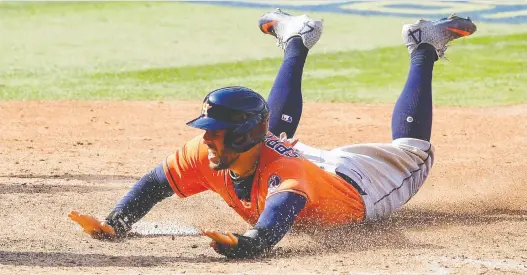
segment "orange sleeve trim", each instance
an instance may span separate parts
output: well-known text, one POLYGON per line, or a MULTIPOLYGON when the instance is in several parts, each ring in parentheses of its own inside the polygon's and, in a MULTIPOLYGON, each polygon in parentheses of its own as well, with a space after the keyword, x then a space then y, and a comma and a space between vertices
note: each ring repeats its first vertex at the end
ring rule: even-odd
POLYGON ((164 164, 163 166, 165 174, 173 190, 180 198, 184 198, 186 197, 181 191, 177 185, 175 181, 168 165, 168 156, 164 159, 166 160, 162 163, 164 164))
POLYGON ((276 194, 284 192, 290 192, 295 193, 304 197, 309 201, 309 199, 308 195, 304 192, 300 190, 294 189, 282 189, 275 192, 270 193, 267 197, 268 198, 276 194))

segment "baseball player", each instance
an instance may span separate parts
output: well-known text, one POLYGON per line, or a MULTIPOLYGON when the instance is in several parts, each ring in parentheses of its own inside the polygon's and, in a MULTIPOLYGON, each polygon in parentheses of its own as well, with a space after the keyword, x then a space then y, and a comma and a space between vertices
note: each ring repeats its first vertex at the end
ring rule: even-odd
POLYGON ((253 257, 267 252, 280 241, 291 228, 333 228, 389 215, 406 203, 422 186, 430 171, 434 160, 434 149, 430 142, 432 122, 432 99, 431 88, 433 67, 438 58, 443 57, 449 41, 475 33, 476 27, 469 18, 462 18, 454 15, 435 21, 422 20, 403 26, 402 36, 410 54, 410 68, 406 84, 394 107, 392 119, 392 142, 350 145, 328 151, 316 149, 299 142, 295 144, 285 137, 293 137, 299 122, 302 110, 301 86, 303 69, 309 50, 316 44, 322 34, 323 22, 305 15, 295 16, 277 10, 263 15, 259 22, 260 31, 275 37, 284 51, 284 58, 267 101, 257 93, 246 87, 225 87, 211 92, 204 98, 200 116, 186 124, 192 127, 203 129, 203 133, 185 143, 149 173, 139 180, 118 203, 103 222, 87 215, 71 212, 69 217, 77 222, 94 238, 112 239, 125 237, 133 224, 139 220, 158 202, 174 194, 183 198, 208 190, 215 192, 246 221, 253 227, 243 234, 206 230, 202 233, 212 239, 211 245, 217 252, 230 258, 253 257))

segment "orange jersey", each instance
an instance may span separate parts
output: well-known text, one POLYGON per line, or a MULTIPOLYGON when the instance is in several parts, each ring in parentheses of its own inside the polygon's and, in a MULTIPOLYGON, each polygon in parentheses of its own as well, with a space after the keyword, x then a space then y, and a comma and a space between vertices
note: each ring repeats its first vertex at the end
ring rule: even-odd
POLYGON ((269 132, 264 141, 256 146, 261 146, 260 160, 253 181, 250 202, 240 201, 235 192, 228 170, 215 171, 209 167, 207 147, 202 141, 202 134, 186 143, 174 153, 167 157, 163 165, 165 173, 174 192, 181 197, 187 197, 206 190, 212 190, 218 194, 245 220, 252 225, 256 223, 265 206, 266 198, 280 192, 293 192, 303 196, 307 199, 306 205, 296 218, 293 227, 298 228, 329 228, 363 220, 365 215, 365 208, 364 203, 358 191, 350 184, 337 175, 325 171, 305 158, 296 150, 281 141, 269 132))

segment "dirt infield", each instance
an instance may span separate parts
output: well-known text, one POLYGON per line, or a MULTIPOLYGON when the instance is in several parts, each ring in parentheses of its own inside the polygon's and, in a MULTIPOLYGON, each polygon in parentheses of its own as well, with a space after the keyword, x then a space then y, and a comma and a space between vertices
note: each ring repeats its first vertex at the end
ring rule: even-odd
MULTIPOLYGON (((0 274, 150 274, 241 273, 380 274, 384 273, 475 274, 527 274, 527 106, 491 108, 456 108, 436 107, 432 141, 436 147, 436 161, 429 180, 407 207, 389 219, 377 223, 357 226, 338 232, 328 232, 314 236, 292 233, 285 238, 270 257, 257 260, 229 261, 212 251, 206 238, 193 236, 136 237, 115 244, 89 239, 66 217, 71 209, 103 218, 118 200, 137 179, 152 168, 181 143, 200 132, 185 126, 185 122, 199 113, 200 102, 0 102, 1 129, 0 134, 0 274)), ((390 141, 391 105, 367 105, 306 103, 298 137, 305 143, 326 148, 353 143, 390 141)), ((142 221, 157 225, 186 224, 198 227, 243 232, 248 226, 215 194, 204 193, 184 200, 170 198, 157 205, 142 221)))

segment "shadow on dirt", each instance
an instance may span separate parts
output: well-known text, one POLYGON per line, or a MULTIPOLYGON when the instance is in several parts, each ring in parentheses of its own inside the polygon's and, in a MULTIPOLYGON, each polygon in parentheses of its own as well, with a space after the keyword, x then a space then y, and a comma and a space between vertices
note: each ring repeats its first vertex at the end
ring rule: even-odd
POLYGON ((63 252, 22 252, 0 251, 0 265, 29 266, 52 267, 148 267, 161 266, 166 267, 178 262, 197 263, 225 262, 228 261, 224 258, 206 256, 194 257, 179 257, 157 256, 116 256, 100 254, 82 254, 63 252))
POLYGON ((51 194, 67 192, 85 193, 114 190, 119 188, 116 186, 109 185, 103 186, 92 186, 85 184, 60 184, 42 183, 42 181, 35 182, 31 180, 73 180, 77 180, 85 182, 105 182, 112 183, 126 181, 132 183, 139 179, 136 177, 120 175, 108 175, 86 174, 79 174, 43 175, 30 174, 26 175, 16 175, 0 176, 0 178, 5 178, 8 183, 0 183, 0 194, 30 193, 28 194, 38 193, 51 194), (29 182, 17 183, 9 183, 9 179, 27 179, 29 182))
POLYGON ((397 229, 423 229, 435 226, 466 226, 486 224, 507 221, 523 221, 527 220, 527 210, 510 209, 502 208, 496 208, 492 209, 483 209, 478 213, 465 212, 461 209, 455 212, 444 212, 421 209, 406 209, 396 213, 389 218, 371 223, 397 229))
POLYGON ((399 212, 390 217, 381 220, 373 221, 333 230, 314 232, 307 232, 316 245, 307 247, 277 248, 267 256, 275 258, 305 256, 322 253, 356 252, 381 249, 442 249, 443 247, 434 244, 424 243, 414 240, 404 232, 410 230, 424 230, 436 227, 465 226, 476 226, 511 221, 527 221, 527 210, 501 209, 486 210, 480 213, 449 213, 418 209, 407 209, 399 212))
POLYGON ((88 186, 80 184, 76 185, 36 184, 31 184, 23 183, 21 184, 0 184, 0 194, 39 194, 37 193, 46 194, 54 194, 68 192, 83 193, 87 193, 103 191, 115 190, 116 188, 101 186, 88 186))
POLYGON ((126 180, 127 181, 137 180, 140 178, 135 176, 119 175, 111 175, 89 174, 72 174, 66 173, 64 174, 54 174, 50 175, 48 174, 44 175, 40 174, 16 174, 4 175, 0 176, 0 178, 7 178, 30 179, 55 179, 70 180, 93 181, 122 181, 126 180))

